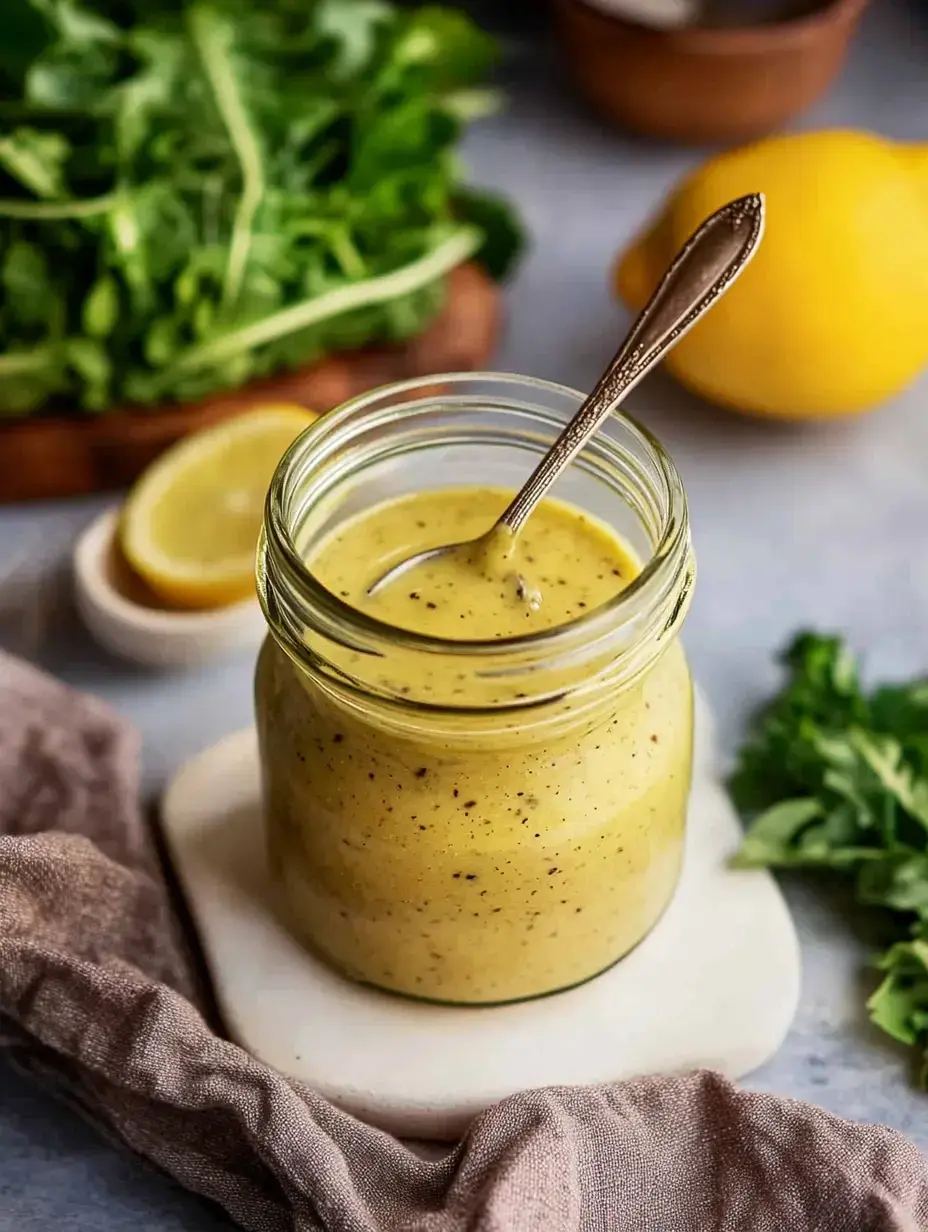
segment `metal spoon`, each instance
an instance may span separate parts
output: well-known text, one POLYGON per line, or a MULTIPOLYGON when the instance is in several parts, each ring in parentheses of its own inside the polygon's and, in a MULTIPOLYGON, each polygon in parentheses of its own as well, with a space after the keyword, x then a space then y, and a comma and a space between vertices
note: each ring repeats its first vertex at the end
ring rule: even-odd
MULTIPOLYGON (((765 212, 763 194, 750 194, 724 205, 698 228, 675 258, 604 374, 492 529, 479 539, 427 549, 395 564, 372 583, 367 594, 375 593, 415 566, 446 553, 460 553, 475 561, 490 554, 504 560, 511 552, 517 535, 546 492, 625 396, 730 287, 752 258, 763 235, 765 212)), ((516 575, 520 593, 533 607, 539 598, 524 579, 516 575)))

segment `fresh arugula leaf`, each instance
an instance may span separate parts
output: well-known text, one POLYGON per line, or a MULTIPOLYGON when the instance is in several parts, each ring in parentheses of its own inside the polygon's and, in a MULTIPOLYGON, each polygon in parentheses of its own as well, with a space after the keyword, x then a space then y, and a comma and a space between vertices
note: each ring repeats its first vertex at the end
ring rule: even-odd
POLYGON ((524 246, 524 233, 513 207, 495 195, 470 188, 460 187, 454 194, 455 211, 460 218, 480 228, 483 234, 483 242, 475 257, 486 269, 492 278, 499 281, 506 279, 522 257, 524 246))
POLYGON ((877 963, 885 977, 867 1004, 872 1020, 884 1031, 905 1043, 921 1046, 925 1057, 923 1080, 928 1079, 928 680, 884 686, 868 693, 862 688, 857 663, 839 638, 805 633, 796 638, 781 657, 789 673, 784 689, 759 713, 730 780, 732 796, 749 825, 743 845, 733 862, 738 866, 801 868, 851 877, 857 901, 891 914, 900 938, 877 963))
POLYGON ((15 318, 23 329, 32 326, 40 326, 45 320, 49 304, 54 295, 50 272, 44 251, 40 247, 20 239, 9 245, 3 255, 0 276, 4 294, 3 313, 15 318))
POLYGON ((353 4, 345 4, 343 0, 321 0, 317 7, 316 20, 318 32, 324 37, 332 40, 332 57, 330 71, 336 80, 346 80, 365 66, 374 55, 378 37, 384 28, 389 28, 392 18, 391 6, 381 0, 358 0, 353 4))
POLYGON ((427 6, 411 12, 397 25, 384 73, 380 80, 381 88, 388 85, 394 89, 400 73, 407 76, 407 86, 439 92, 451 90, 483 78, 495 65, 498 54, 497 44, 490 36, 479 30, 465 14, 455 9, 427 6))
POLYGON ((0 55, 0 75, 13 73, 17 86, 0 111, 0 414, 21 414, 56 405, 95 412, 127 401, 153 404, 197 397, 370 342, 400 341, 421 332, 441 307, 446 276, 456 263, 477 256, 497 278, 510 272, 523 242, 515 212, 489 194, 463 190, 455 154, 465 120, 492 101, 482 84, 496 57, 496 45, 460 11, 435 7, 413 9, 379 0, 125 0, 12 0, 24 39, 16 56, 0 55))
POLYGON ((118 26, 90 6, 77 0, 32 0, 33 5, 50 21, 54 33, 48 47, 33 61, 26 73, 24 102, 51 109, 92 109, 101 102, 101 95, 118 71, 122 38, 118 26))
POLYGON ((0 165, 12 180, 27 191, 42 199, 58 200, 65 195, 64 180, 64 164, 70 152, 69 142, 61 134, 41 131, 24 126, 15 129, 8 135, 0 137, 0 165))
POLYGON ((113 332, 119 317, 119 292, 117 283, 111 275, 105 273, 96 282, 86 297, 82 309, 82 323, 84 331, 91 338, 104 339, 113 332))

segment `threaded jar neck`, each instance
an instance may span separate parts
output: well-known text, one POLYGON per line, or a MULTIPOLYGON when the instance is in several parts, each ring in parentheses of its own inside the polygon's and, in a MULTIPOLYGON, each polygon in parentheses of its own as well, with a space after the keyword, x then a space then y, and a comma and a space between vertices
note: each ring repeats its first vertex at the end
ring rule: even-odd
POLYGON ((323 417, 295 442, 280 464, 270 487, 257 564, 258 593, 272 634, 293 660, 325 688, 362 705, 377 702, 398 714, 411 708, 446 715, 536 710, 568 695, 593 703, 604 690, 625 689, 645 673, 677 633, 688 608, 695 575, 685 494, 676 468, 659 443, 634 421, 616 413, 560 480, 556 494, 616 528, 644 563, 638 578, 605 605, 557 628, 490 642, 447 640, 395 628, 351 607, 317 580, 305 563, 338 523, 380 502, 427 488, 473 484, 518 488, 582 401, 584 395, 564 387, 511 374, 456 374, 406 382, 360 397, 323 417), (446 695, 439 688, 433 701, 411 700, 387 684, 427 655, 432 679, 448 678, 446 695), (520 680, 518 703, 500 702, 493 682, 520 680), (468 675, 467 707, 454 703, 462 673, 468 675), (371 671, 372 664, 393 664, 392 672, 371 671))

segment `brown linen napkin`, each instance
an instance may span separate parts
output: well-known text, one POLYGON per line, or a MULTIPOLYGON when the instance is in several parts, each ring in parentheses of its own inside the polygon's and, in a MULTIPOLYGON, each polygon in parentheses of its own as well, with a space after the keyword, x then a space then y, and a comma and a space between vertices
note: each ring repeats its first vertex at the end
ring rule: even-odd
POLYGON ((212 1031, 138 800, 138 742, 132 731, 103 705, 0 653, 0 1022, 3 1038, 20 1064, 53 1086, 115 1138, 190 1189, 221 1204, 242 1227, 259 1232, 324 1228, 328 1232, 569 1232, 706 1232, 710 1230, 768 1232, 911 1232, 928 1228, 928 1168, 914 1146, 889 1129, 854 1125, 808 1105, 739 1090, 715 1074, 643 1079, 617 1086, 551 1089, 510 1097, 478 1118, 463 1142, 441 1161, 422 1160, 396 1140, 353 1119, 307 1089, 259 1063, 212 1031))

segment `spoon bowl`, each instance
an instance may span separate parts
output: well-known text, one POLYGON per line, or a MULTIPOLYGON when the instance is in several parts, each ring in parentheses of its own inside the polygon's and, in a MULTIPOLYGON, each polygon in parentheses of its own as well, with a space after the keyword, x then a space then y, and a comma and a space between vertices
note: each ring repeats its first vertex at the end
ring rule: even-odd
POLYGON ((520 572, 506 567, 513 557, 515 545, 515 533, 502 516, 486 534, 477 539, 453 543, 424 550, 400 561, 377 578, 368 589, 368 595, 372 595, 398 580, 409 571, 439 557, 460 556, 466 566, 486 572, 493 570, 498 574, 509 575, 516 588, 517 596, 535 611, 541 604, 541 594, 538 588, 520 572))

